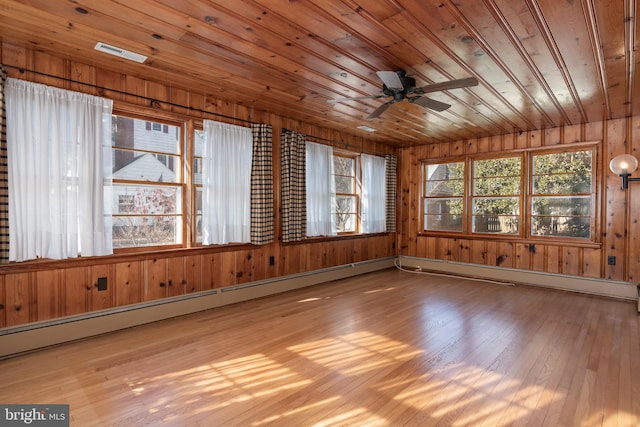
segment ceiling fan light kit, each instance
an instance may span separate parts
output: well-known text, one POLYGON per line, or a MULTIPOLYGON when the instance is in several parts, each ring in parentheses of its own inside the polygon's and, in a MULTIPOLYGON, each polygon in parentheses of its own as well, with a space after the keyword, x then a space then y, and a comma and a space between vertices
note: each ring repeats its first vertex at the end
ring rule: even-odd
POLYGON ((400 70, 398 71, 378 71, 377 75, 383 83, 382 88, 382 95, 377 95, 335 99, 327 101, 332 103, 370 99, 392 98, 381 105, 368 116, 367 119, 373 119, 378 117, 388 109, 394 103, 406 100, 411 103, 429 109, 440 112, 444 111, 452 106, 451 105, 423 96, 423 94, 454 89, 469 87, 478 85, 478 80, 472 77, 431 84, 421 87, 416 87, 416 82, 414 78, 406 75, 405 71, 400 70))

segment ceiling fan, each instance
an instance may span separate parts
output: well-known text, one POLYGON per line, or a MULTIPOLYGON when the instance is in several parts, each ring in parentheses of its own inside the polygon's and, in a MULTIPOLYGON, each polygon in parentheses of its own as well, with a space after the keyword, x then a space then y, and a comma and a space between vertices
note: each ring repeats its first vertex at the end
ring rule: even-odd
POLYGON ((378 117, 394 103, 405 100, 413 104, 437 111, 443 111, 449 108, 450 105, 421 95, 427 93, 468 87, 478 85, 478 80, 473 77, 432 84, 421 87, 415 87, 416 82, 414 78, 407 76, 405 71, 378 71, 377 74, 383 83, 382 90, 382 95, 377 95, 327 100, 331 103, 368 99, 376 99, 392 97, 392 99, 384 103, 369 115, 366 119, 373 119, 378 117))

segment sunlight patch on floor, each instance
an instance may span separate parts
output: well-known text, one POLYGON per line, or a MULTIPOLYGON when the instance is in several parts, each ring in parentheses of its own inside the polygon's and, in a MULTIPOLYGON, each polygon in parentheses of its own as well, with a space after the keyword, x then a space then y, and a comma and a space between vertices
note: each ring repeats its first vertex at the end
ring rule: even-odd
POLYGON ((282 413, 273 415, 265 419, 255 422, 250 425, 254 426, 258 426, 275 422, 275 421, 284 419, 288 417, 294 416, 308 411, 313 411, 317 408, 321 408, 327 405, 333 404, 342 398, 339 396, 333 396, 333 397, 315 402, 307 405, 303 405, 296 408, 297 409, 282 412, 282 413))
POLYGON ((364 408, 358 408, 341 413, 312 424, 313 427, 332 427, 340 425, 360 426, 375 427, 388 425, 388 421, 373 414, 364 408))
POLYGON ((388 288, 382 288, 374 289, 363 292, 365 294, 373 294, 377 293, 384 292, 392 291, 396 289, 395 287, 390 287, 388 288))
MULTIPOLYGON (((205 396, 209 403, 203 405, 201 400, 197 412, 208 412, 257 398, 284 393, 297 388, 306 386, 313 381, 304 378, 283 365, 261 354, 254 354, 249 356, 226 360, 218 363, 209 364, 170 373, 162 376, 162 378, 155 377, 148 380, 149 384, 159 383, 172 384, 172 389, 182 402, 187 401, 194 395, 199 400, 205 396)), ((160 408, 169 408, 172 403, 164 398, 158 398, 150 406, 149 413, 154 413, 160 408)), ((152 397, 155 391, 144 386, 143 381, 137 383, 131 391, 138 396, 148 393, 152 397)))
POLYGON ((320 340, 289 347, 289 350, 311 360, 316 363, 346 375, 357 375, 410 359, 423 352, 403 342, 394 340, 366 331, 358 331, 334 338, 320 340))
POLYGON ((547 404, 562 398, 562 393, 537 385, 524 385, 522 381, 507 377, 494 371, 489 371, 473 365, 461 363, 449 366, 443 370, 431 372, 414 381, 402 391, 394 396, 394 400, 420 411, 427 411, 436 419, 454 415, 456 420, 452 420, 451 425, 467 426, 487 423, 492 413, 504 414, 505 408, 512 408, 506 417, 492 421, 498 425, 509 424, 532 413, 538 408, 538 402, 543 394, 547 404))

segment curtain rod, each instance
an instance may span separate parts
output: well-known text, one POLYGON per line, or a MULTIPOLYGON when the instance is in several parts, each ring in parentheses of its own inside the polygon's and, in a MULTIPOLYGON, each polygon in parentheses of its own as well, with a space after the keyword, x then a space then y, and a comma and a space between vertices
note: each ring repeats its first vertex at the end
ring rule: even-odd
MULTIPOLYGON (((257 124, 254 122, 204 110, 167 101, 162 101, 157 99, 144 96, 123 91, 74 80, 34 70, 32 70, 8 64, 0 64, 0 65, 17 70, 21 73, 28 72, 47 77, 61 80, 66 82, 83 85, 97 89, 101 89, 117 93, 123 95, 131 96, 148 101, 150 102, 150 106, 154 106, 154 103, 163 103, 168 105, 215 116, 250 124, 257 124)), ((344 142, 332 140, 326 138, 310 135, 306 135, 311 138, 337 144, 341 144, 346 148, 356 149, 360 150, 361 148, 344 142)), ((387 155, 387 153, 371 150, 366 150, 369 152, 380 155, 387 155)), ((290 130, 284 128, 282 130, 290 130)))
POLYGON ((61 80, 67 82, 86 86, 98 89, 102 89, 120 94, 134 97, 148 101, 152 107, 157 103, 163 103, 167 105, 188 109, 189 110, 237 121, 250 124, 256 124, 254 122, 225 115, 175 103, 156 99, 115 89, 105 87, 83 82, 38 71, 7 64, 0 64, 2 66, 18 70, 21 73, 28 72, 47 77, 61 80))
POLYGON ((391 153, 387 153, 373 150, 363 150, 362 148, 345 142, 333 140, 321 137, 305 134, 302 132, 292 130, 286 128, 282 128, 282 131, 287 131, 298 132, 303 134, 307 137, 314 140, 319 140, 335 144, 341 144, 344 148, 356 150, 363 151, 377 155, 385 156, 391 153))

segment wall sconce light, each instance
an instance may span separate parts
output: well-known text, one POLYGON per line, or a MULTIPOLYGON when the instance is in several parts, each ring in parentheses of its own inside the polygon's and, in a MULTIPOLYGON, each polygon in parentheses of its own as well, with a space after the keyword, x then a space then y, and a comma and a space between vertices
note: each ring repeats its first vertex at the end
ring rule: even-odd
POLYGON ((616 174, 622 177, 622 189, 628 189, 628 182, 635 181, 640 181, 640 178, 630 178, 630 175, 634 173, 638 168, 638 160, 634 156, 627 154, 623 154, 615 157, 611 160, 609 166, 611 171, 616 174))

